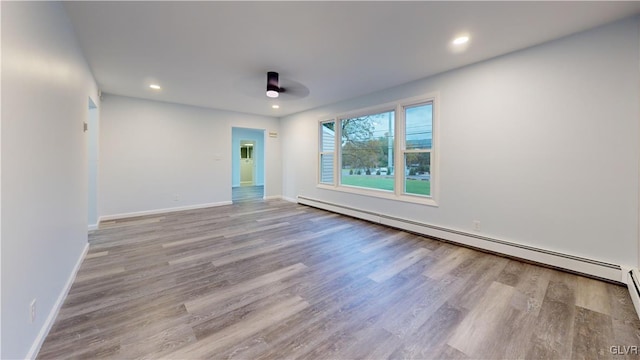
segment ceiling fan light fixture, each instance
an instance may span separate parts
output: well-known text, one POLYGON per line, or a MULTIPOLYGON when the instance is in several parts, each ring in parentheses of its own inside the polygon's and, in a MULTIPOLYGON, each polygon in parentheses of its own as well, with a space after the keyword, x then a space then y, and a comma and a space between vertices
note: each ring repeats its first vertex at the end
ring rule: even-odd
POLYGON ((266 96, 270 98, 278 98, 281 88, 280 90, 279 83, 279 74, 276 72, 271 71, 267 73, 267 81, 266 96))
POLYGON ((469 36, 465 35, 464 36, 460 36, 455 38, 452 42, 455 45, 461 45, 467 43, 469 40, 470 39, 469 36))

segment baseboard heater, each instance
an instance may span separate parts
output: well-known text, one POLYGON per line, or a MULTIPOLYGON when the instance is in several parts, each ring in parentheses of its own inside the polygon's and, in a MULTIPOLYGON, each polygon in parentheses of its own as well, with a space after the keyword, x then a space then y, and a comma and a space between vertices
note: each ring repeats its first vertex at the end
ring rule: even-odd
POLYGON ((302 196, 297 196, 298 203, 392 227, 451 242, 540 264, 608 281, 626 285, 627 279, 619 265, 538 248, 457 230, 414 221, 334 203, 302 196))
POLYGON ((636 311, 640 316, 640 274, 637 269, 633 269, 628 272, 627 283, 630 295, 636 311))

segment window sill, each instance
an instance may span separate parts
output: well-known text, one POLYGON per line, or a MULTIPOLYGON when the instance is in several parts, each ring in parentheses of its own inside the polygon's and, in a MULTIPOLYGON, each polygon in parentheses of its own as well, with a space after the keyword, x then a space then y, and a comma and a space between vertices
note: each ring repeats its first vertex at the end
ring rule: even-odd
POLYGON ((405 194, 401 195, 397 195, 393 192, 381 190, 376 190, 351 186, 337 185, 339 186, 324 184, 317 184, 317 188, 321 189, 341 192, 365 196, 391 200, 401 202, 417 204, 435 207, 439 206, 433 197, 427 197, 407 195, 405 194))

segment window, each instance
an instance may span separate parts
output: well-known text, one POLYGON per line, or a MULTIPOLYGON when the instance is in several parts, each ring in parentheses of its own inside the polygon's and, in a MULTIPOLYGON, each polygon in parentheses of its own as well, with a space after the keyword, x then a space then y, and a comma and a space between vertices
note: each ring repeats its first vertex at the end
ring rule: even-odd
POLYGON ((433 103, 429 102, 424 104, 412 105, 403 107, 404 115, 404 128, 405 132, 404 141, 404 147, 402 151, 402 156, 405 169, 404 194, 408 194, 422 196, 431 196, 431 186, 430 182, 431 172, 431 158, 433 134, 433 103))
POLYGON ((395 115, 395 111, 387 111, 360 117, 340 119, 341 133, 341 155, 340 184, 350 186, 394 192, 393 159, 394 140, 393 135, 395 115))
POLYGON ((320 138, 319 161, 320 166, 319 169, 319 182, 323 184, 334 184, 334 163, 335 141, 335 121, 331 120, 327 121, 321 122, 320 129, 320 138))
POLYGON ((241 145, 241 159, 252 159, 253 149, 253 144, 245 144, 241 145))
POLYGON ((438 169, 437 154, 437 95, 434 94, 380 106, 372 110, 361 110, 332 120, 320 122, 319 177, 319 187, 334 190, 437 206, 436 202, 438 169))

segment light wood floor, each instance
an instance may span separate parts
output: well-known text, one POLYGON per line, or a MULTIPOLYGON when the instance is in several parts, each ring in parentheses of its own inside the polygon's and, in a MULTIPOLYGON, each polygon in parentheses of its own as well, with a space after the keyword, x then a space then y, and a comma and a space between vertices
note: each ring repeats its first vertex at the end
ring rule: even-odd
POLYGON ((241 186, 237 187, 232 187, 232 199, 233 203, 243 202, 250 201, 262 200, 264 195, 264 186, 241 186))
POLYGON ((299 205, 278 201, 259 201, 106 223, 90 236, 90 249, 64 304, 40 352, 39 358, 56 359, 78 358, 265 359, 384 359, 503 358, 558 359, 635 358, 631 356, 612 356, 610 346, 640 345, 640 326, 626 288, 496 256, 299 205))

